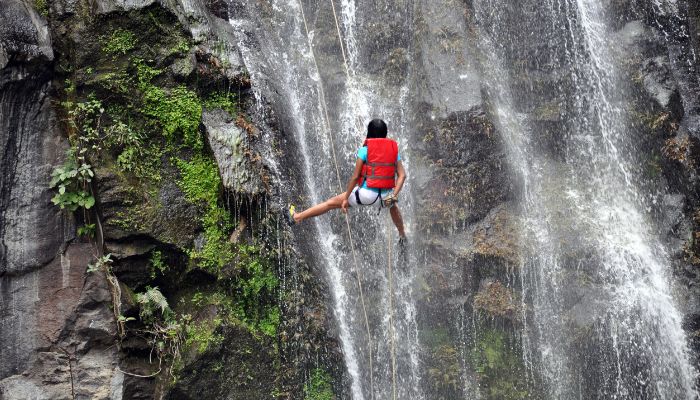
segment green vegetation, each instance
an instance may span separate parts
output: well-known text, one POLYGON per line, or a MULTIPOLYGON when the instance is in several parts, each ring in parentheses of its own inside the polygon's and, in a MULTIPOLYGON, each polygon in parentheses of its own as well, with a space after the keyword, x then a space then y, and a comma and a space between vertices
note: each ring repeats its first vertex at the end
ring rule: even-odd
MULTIPOLYGON (((66 163, 55 171, 52 185, 57 191, 55 204, 73 210, 93 207, 94 201, 88 185, 96 172, 118 182, 123 207, 118 208, 105 223, 128 232, 150 232, 163 209, 162 196, 182 196, 199 216, 186 231, 187 239, 177 242, 169 237, 154 237, 166 245, 149 252, 147 267, 151 285, 134 294, 119 283, 111 270, 111 255, 96 260, 90 271, 105 271, 110 282, 115 316, 121 338, 130 332, 146 339, 162 364, 161 376, 166 376, 181 364, 180 349, 202 353, 221 343, 226 327, 238 326, 248 330, 256 339, 268 341, 277 334, 281 313, 278 303, 279 284, 272 260, 274 255, 260 243, 241 245, 228 242, 235 220, 222 203, 223 187, 217 165, 205 148, 205 140, 200 128, 203 109, 224 109, 235 120, 243 121, 253 129, 252 124, 241 115, 236 94, 226 91, 200 94, 194 86, 176 82, 167 65, 168 60, 190 51, 193 42, 164 22, 158 14, 149 12, 149 22, 143 28, 149 32, 168 32, 168 37, 147 36, 134 24, 122 24, 134 30, 105 26, 106 35, 97 40, 102 53, 101 65, 76 65, 65 68, 65 100, 62 104, 71 143, 71 155, 66 163), (204 287, 194 287, 188 281, 182 289, 171 286, 178 283, 175 272, 186 274, 195 270, 205 271, 217 280, 204 287), (132 297, 139 307, 139 315, 121 315, 121 297, 132 297), (163 176, 172 175, 182 193, 167 186, 163 176), (174 298, 182 299, 173 310, 168 302, 174 298), (190 257, 181 263, 183 253, 190 257), (191 241, 199 234, 203 240, 191 241), (170 244, 181 246, 177 251, 170 244)), ((96 224, 86 218, 78 234, 94 237, 96 224)), ((311 399, 326 399, 321 381, 316 381, 311 399)), ((169 235, 182 233, 166 225, 163 230, 169 235)))
POLYGON ((134 60, 137 72, 138 87, 143 97, 143 105, 141 112, 146 116, 151 118, 162 130, 163 135, 171 145, 179 145, 198 151, 203 149, 203 142, 199 130, 202 113, 202 104, 196 93, 183 86, 180 86, 167 90, 152 84, 152 80, 163 72, 149 66, 142 60, 134 60))
POLYGON ((504 337, 504 333, 495 329, 485 329, 480 333, 480 337, 471 355, 472 364, 480 379, 487 389, 486 395, 488 399, 511 400, 523 399, 528 397, 528 391, 524 389, 523 368, 521 359, 508 345, 504 337))
POLYGON ((190 253, 191 258, 197 262, 198 266, 215 274, 227 264, 233 260, 234 255, 226 233, 231 227, 231 219, 229 214, 223 207, 219 206, 218 201, 222 185, 217 166, 213 160, 200 156, 196 156, 189 162, 178 160, 177 165, 181 174, 178 184, 185 194, 187 200, 193 203, 200 203, 205 206, 206 210, 202 219, 205 243, 200 250, 193 249, 190 253))
POLYGON ((185 333, 185 348, 195 348, 198 353, 203 353, 208 349, 210 345, 219 345, 223 340, 223 335, 216 333, 217 328, 222 325, 222 321, 219 317, 212 320, 206 320, 196 324, 195 323, 191 323, 186 326, 185 333))
POLYGON ((204 108, 209 109, 222 109, 226 111, 233 116, 238 114, 238 101, 236 97, 233 93, 227 92, 216 92, 209 96, 204 102, 204 108))
POLYGON ((185 54, 189 51, 190 47, 190 45, 189 41, 185 39, 181 39, 172 49, 172 53, 185 54))
POLYGON ((113 262, 111 254, 107 254, 96 258, 95 262, 88 264, 87 272, 90 273, 101 271, 108 273, 111 273, 111 265, 113 262))
POLYGON ((331 381, 331 377, 327 372, 320 368, 316 368, 312 372, 309 380, 304 387, 304 400, 332 400, 335 398, 332 387, 331 381))
POLYGON ((275 300, 276 294, 279 284, 277 277, 271 269, 270 260, 263 257, 261 248, 253 246, 240 245, 238 254, 240 261, 241 273, 234 285, 235 295, 235 316, 252 330, 261 332, 271 337, 276 334, 279 324, 281 315, 278 305, 271 305, 275 300))
POLYGON ((150 275, 151 279, 155 279, 159 275, 164 275, 168 271, 169 267, 165 262, 163 258, 162 252, 157 250, 152 252, 149 261, 149 267, 150 275))
POLYGON ((77 232, 79 236, 90 238, 94 238, 95 234, 96 225, 93 223, 91 224, 86 224, 78 228, 77 232))
POLYGON ((47 0, 34 0, 34 6, 35 8, 42 16, 47 17, 49 13, 49 9, 48 5, 47 0))
POLYGON ((425 362, 426 370, 428 379, 426 383, 431 387, 433 394, 442 398, 453 398, 458 388, 458 384, 461 378, 461 371, 458 352, 453 343, 449 330, 444 327, 439 326, 435 326, 428 329, 421 330, 421 340, 428 352, 425 362))
POLYGON ((429 359, 430 366, 427 371, 429 382, 435 392, 443 396, 443 398, 449 398, 454 392, 458 390, 461 377, 461 371, 457 349, 451 345, 442 345, 432 350, 429 359))
POLYGON ((141 330, 141 334, 146 337, 158 356, 159 360, 171 359, 172 360, 179 358, 179 350, 182 343, 182 324, 170 307, 167 300, 158 287, 147 287, 145 292, 135 294, 136 301, 139 306, 139 317, 144 326, 141 330))
POLYGON ((72 151, 69 151, 66 160, 63 165, 56 168, 52 173, 52 178, 50 182, 50 187, 57 189, 58 193, 53 196, 52 200, 53 204, 57 205, 62 209, 66 208, 73 212, 79 208, 90 209, 95 203, 95 199, 90 192, 89 185, 94 175, 92 168, 89 164, 83 163, 79 165, 77 160, 72 151))
POLYGON ((212 292, 196 292, 191 299, 192 305, 196 308, 202 308, 208 306, 215 306, 222 323, 243 325, 254 334, 260 334, 270 337, 275 337, 280 321, 281 313, 279 307, 275 304, 280 283, 271 268, 271 260, 263 254, 263 250, 255 246, 240 245, 236 255, 238 260, 237 265, 236 277, 228 278, 219 275, 219 289, 212 292))
POLYGON ((102 49, 105 53, 113 55, 125 55, 136 47, 137 43, 137 38, 132 32, 122 29, 117 29, 108 37, 102 37, 102 49))

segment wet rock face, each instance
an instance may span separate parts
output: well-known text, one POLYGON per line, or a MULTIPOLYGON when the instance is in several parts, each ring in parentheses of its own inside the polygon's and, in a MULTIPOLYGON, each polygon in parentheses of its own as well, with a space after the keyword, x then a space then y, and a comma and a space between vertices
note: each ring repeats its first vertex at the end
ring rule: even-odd
MULTIPOLYGON (((222 312, 217 323, 226 318, 219 333, 224 343, 188 358, 182 364, 185 385, 170 388, 170 377, 163 373, 150 380, 122 374, 121 370, 144 375, 157 374, 158 361, 150 362, 154 345, 143 338, 140 322, 124 337, 117 330, 117 315, 139 318, 139 308, 132 297, 147 286, 160 286, 174 309, 176 300, 192 298, 196 290, 223 297, 224 289, 235 300, 234 288, 243 262, 238 257, 226 265, 226 283, 218 284, 216 276, 195 267, 187 250, 202 250, 207 239, 202 224, 205 202, 190 200, 182 185, 182 173, 171 157, 158 166, 162 181, 153 186, 117 168, 111 154, 90 154, 96 177, 93 183, 100 222, 96 236, 105 243, 98 248, 77 237, 75 217, 50 203, 54 192, 48 188, 51 172, 64 161, 69 127, 62 123, 68 107, 61 104, 69 91, 77 103, 90 91, 107 107, 109 99, 114 99, 113 85, 121 78, 136 79, 134 57, 149 52, 162 72, 150 89, 187 88, 199 110, 204 110, 199 129, 204 149, 201 155, 221 176, 223 185, 216 183, 217 211, 235 213, 237 226, 226 226, 223 239, 237 242, 230 249, 252 248, 255 234, 272 239, 275 220, 262 209, 271 190, 268 162, 260 154, 273 155, 268 144, 280 138, 266 101, 256 104, 227 19, 229 3, 212 1, 176 2, 163 7, 150 1, 59 1, 50 3, 51 28, 29 3, 2 0, 0 10, 0 244, 0 399, 121 399, 149 399, 170 394, 171 398, 222 398, 235 393, 242 398, 266 398, 276 388, 292 396, 301 393, 309 369, 318 367, 319 353, 330 370, 340 364, 341 356, 327 329, 331 322, 323 305, 325 289, 311 278, 310 265, 287 262, 288 271, 273 271, 300 281, 281 295, 285 304, 277 304, 278 298, 264 299, 279 312, 271 330, 279 329, 280 344, 251 327, 222 312), (120 280, 121 301, 113 301, 114 289, 100 272, 85 272, 102 250, 111 253, 113 274, 120 280), (105 43, 118 28, 133 34, 140 44, 131 55, 105 52, 105 43), (235 92, 236 104, 223 110, 205 103, 217 94, 235 92), (232 375, 227 375, 221 357, 231 363, 246 362, 232 375), (152 255, 162 255, 162 271, 154 271, 152 255), (256 368, 253 388, 248 368, 256 368), (112 308, 113 303, 121 304, 121 311, 112 308), (67 77, 75 86, 66 88, 67 77)), ((192 149, 178 149, 180 160, 190 161, 192 149)), ((161 132, 153 128, 155 138, 162 139, 161 132)), ((260 263, 269 254, 258 254, 260 263)))
POLYGON ((21 62, 44 62, 53 60, 53 55, 50 38, 46 22, 29 3, 19 0, 4 0, 0 2, 0 7, 3 11, 0 17, 0 68, 4 68, 10 61, 21 62))
POLYGON ((36 326, 37 280, 39 275, 36 271, 55 258, 63 241, 64 222, 61 213, 52 206, 48 186, 50 171, 65 147, 54 125, 55 119, 50 107, 48 96, 50 87, 47 63, 53 59, 46 27, 36 12, 23 2, 5 1, 0 3, 3 12, 0 20, 0 109, 0 230, 0 357, 3 361, 0 366, 0 379, 20 372, 27 368, 34 357, 36 335, 30 332, 36 326))
POLYGON ((2 68, 0 78, 0 144, 2 173, 0 179, 0 217, 3 221, 0 231, 0 275, 21 273, 44 264, 54 256, 63 238, 55 233, 60 231, 60 215, 49 203, 48 179, 51 167, 61 156, 62 145, 55 128, 55 118, 51 110, 48 97, 49 87, 49 68, 44 64, 54 60, 47 29, 38 14, 22 2, 6 1, 0 3, 3 13, 0 17, 0 59, 2 68))
POLYGON ((204 111, 202 122, 205 128, 208 139, 218 165, 224 186, 235 193, 247 193, 253 195, 258 195, 265 192, 265 186, 261 180, 263 173, 259 166, 254 166, 251 160, 247 136, 256 132, 248 132, 243 128, 235 124, 231 115, 223 110, 204 111))
POLYGON ((183 378, 170 392, 166 399, 178 400, 219 399, 242 400, 267 398, 274 383, 274 356, 271 351, 272 343, 262 343, 254 338, 251 334, 243 329, 230 329, 222 333, 225 339, 218 348, 211 349, 208 353, 194 362, 183 371, 183 378), (220 374, 213 374, 209 371, 226 371, 220 374))

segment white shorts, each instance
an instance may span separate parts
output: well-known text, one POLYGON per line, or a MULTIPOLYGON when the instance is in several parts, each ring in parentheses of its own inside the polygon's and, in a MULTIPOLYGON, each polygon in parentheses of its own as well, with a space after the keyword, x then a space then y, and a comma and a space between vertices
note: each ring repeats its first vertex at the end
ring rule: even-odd
POLYGON ((372 189, 365 188, 361 188, 358 186, 353 189, 348 200, 351 207, 355 207, 359 205, 364 206, 370 205, 380 207, 382 202, 380 201, 384 199, 390 196, 394 191, 390 189, 381 190, 381 200, 380 199, 380 194, 372 189), (359 198, 359 204, 358 201, 358 196, 359 198))

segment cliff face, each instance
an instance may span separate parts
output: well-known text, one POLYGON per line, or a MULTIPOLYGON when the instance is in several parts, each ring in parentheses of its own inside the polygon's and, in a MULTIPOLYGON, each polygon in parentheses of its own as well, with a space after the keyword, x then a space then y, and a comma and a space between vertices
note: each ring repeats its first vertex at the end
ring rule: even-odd
POLYGON ((66 245, 74 236, 75 223, 71 215, 62 212, 50 203, 49 177, 54 165, 61 161, 68 145, 58 123, 51 96, 52 64, 54 60, 51 37, 45 20, 27 3, 11 1, 2 3, 2 47, 0 60, 2 67, 1 113, 2 135, 2 202, 0 206, 2 221, 0 261, 2 320, 2 343, 0 347, 2 386, 1 392, 8 398, 69 398, 73 390, 109 394, 115 352, 112 348, 114 331, 106 303, 109 299, 104 283, 95 277, 85 280, 84 270, 91 257, 91 247, 82 244, 66 245), (69 377, 72 366, 82 371, 77 389, 71 387, 69 377), (84 355, 79 361, 71 356, 76 347, 80 347, 84 355), (90 382, 98 377, 104 379, 102 388, 90 382))
MULTIPOLYGON (((255 49, 257 22, 246 1, 54 1, 0 0, 0 351, 0 399, 301 398, 348 398, 348 382, 328 301, 329 295, 313 233, 300 229, 293 238, 275 213, 281 202, 306 195, 299 143, 291 133, 294 121, 288 99, 281 98, 275 69, 263 69, 252 83, 238 44, 255 49), (72 212, 53 204, 52 173, 59 168, 77 169, 87 163, 94 176, 89 181, 69 182, 69 190, 95 200, 95 205, 72 212), (228 18, 236 18, 246 29, 236 32, 228 18)), ((411 148, 411 183, 414 196, 414 254, 419 254, 415 294, 420 335, 423 391, 431 398, 461 398, 466 390, 493 399, 539 398, 541 376, 527 372, 522 353, 523 318, 531 315, 520 277, 523 255, 520 183, 508 160, 492 94, 483 82, 487 73, 472 2, 417 2, 408 17, 396 14, 397 21, 373 20, 388 6, 382 1, 364 5, 368 23, 357 34, 375 45, 362 49, 359 68, 397 98, 403 86, 412 93, 407 141, 411 148)), ((696 358, 700 351, 700 199, 697 170, 700 160, 700 79, 697 71, 700 48, 700 4, 680 1, 679 10, 662 13, 652 1, 620 1, 607 4, 620 44, 625 89, 634 94, 637 135, 647 190, 656 198, 651 212, 672 254, 675 291, 696 358)), ((555 161, 566 157, 559 133, 566 128, 567 64, 544 75, 533 58, 543 44, 515 31, 519 15, 540 3, 523 1, 508 14, 516 49, 507 63, 520 67, 514 86, 517 109, 534 121, 537 146, 555 161)), ((314 38, 326 92, 343 92, 344 83, 330 11, 320 6, 308 19, 318 25, 314 38)), ((595 285, 571 272, 572 295, 585 305, 594 305, 595 285)), ((583 305, 567 309, 566 317, 582 333, 591 326, 583 305)), ((583 352, 594 343, 584 334, 571 346, 583 352)), ((329 95, 331 112, 341 108, 343 99, 329 95)), ((594 257, 574 252, 567 263, 594 257)), ((547 38, 547 27, 541 26, 534 37, 547 38)), ((575 245, 565 225, 559 232, 575 245)), ((255 5, 264 16, 268 4, 255 5)))
POLYGON ((271 110, 251 96, 249 78, 239 57, 225 3, 174 2, 161 5, 154 2, 43 2, 3 1, 0 19, 0 114, 2 154, 0 253, 0 399, 140 398, 273 398, 299 398, 310 390, 330 392, 332 382, 342 389, 343 372, 325 305, 325 287, 312 277, 309 263, 296 255, 298 243, 288 242, 275 213, 273 195, 290 176, 270 171, 269 166, 284 156, 272 148, 286 141, 271 110), (76 197, 59 197, 51 174, 59 168, 67 174, 59 179, 67 194, 77 193, 96 203, 69 211, 76 197), (90 170, 88 179, 73 182, 81 165, 90 170), (302 389, 311 375, 316 381, 313 389, 302 389), (218 379, 224 369, 228 379, 218 379))

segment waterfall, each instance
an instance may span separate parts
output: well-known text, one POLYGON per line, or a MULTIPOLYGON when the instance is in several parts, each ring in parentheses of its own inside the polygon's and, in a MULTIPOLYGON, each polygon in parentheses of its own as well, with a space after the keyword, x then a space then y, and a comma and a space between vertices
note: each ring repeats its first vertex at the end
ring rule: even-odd
MULTIPOLYGON (((288 174, 303 180, 303 193, 282 193, 280 197, 305 208, 340 192, 334 157, 335 152, 342 181, 348 178, 368 120, 378 117, 387 121, 391 137, 397 139, 410 177, 399 202, 410 237, 417 235, 418 215, 431 216, 416 205, 426 190, 419 182, 432 174, 417 154, 426 139, 415 125, 453 118, 459 124, 476 109, 486 109, 502 139, 506 160, 519 183, 517 199, 523 245, 521 269, 508 278, 521 293, 522 333, 513 328, 516 343, 534 388, 532 396, 561 400, 588 398, 611 399, 695 399, 697 371, 691 364, 669 274, 671 259, 652 218, 655 199, 645 178, 632 113, 634 93, 621 68, 626 54, 606 3, 601 0, 548 0, 540 1, 474 0, 472 9, 455 9, 455 2, 331 0, 232 0, 232 24, 259 103, 272 102, 282 130, 288 132, 297 170, 288 174), (428 110, 424 115, 410 115, 415 109, 428 110)), ((468 399, 493 398, 474 376, 473 348, 481 326, 471 314, 474 286, 460 269, 476 268, 461 258, 467 232, 455 222, 441 240, 442 253, 434 254, 428 239, 414 237, 406 253, 387 258, 398 237, 386 211, 352 210, 350 217, 364 299, 360 298, 355 267, 343 215, 333 212, 293 228, 295 237, 318 250, 308 256, 318 267, 319 277, 327 279, 332 310, 350 382, 350 399, 390 399, 396 389, 398 399, 429 399, 439 392, 468 399), (459 352, 460 383, 435 389, 426 379, 426 362, 442 362, 435 349, 459 352), (425 281, 427 263, 444 263, 455 282, 427 307, 426 290, 416 288, 425 281), (455 316, 418 316, 419 309, 459 310, 455 316), (390 288, 387 265, 391 262, 394 279, 390 288), (433 344, 420 343, 426 332, 433 344)), ((655 7, 668 13, 677 12, 673 2, 655 2, 655 7)), ((465 227, 481 217, 460 217, 465 227)), ((452 169, 468 164, 460 158, 452 169)), ((510 393, 521 393, 514 383, 510 393)))
POLYGON ((696 372, 690 363, 679 311, 675 307, 669 280, 670 258, 656 234, 649 213, 651 197, 643 194, 633 128, 630 123, 631 98, 617 68, 622 51, 607 23, 604 5, 598 0, 546 1, 514 8, 510 2, 484 0, 475 2, 476 20, 480 27, 481 47, 486 59, 485 76, 512 165, 523 181, 522 206, 530 249, 523 266, 523 288, 532 311, 526 315, 525 354, 546 380, 549 397, 559 399, 598 398, 639 398, 694 399, 696 372), (542 138, 544 113, 556 122, 555 138, 542 138), (535 69, 549 73, 552 79, 549 83, 536 76, 535 69), (544 140, 555 143, 559 151, 543 151, 544 140), (511 27, 528 27, 542 26, 524 35, 511 27), (537 47, 522 41, 538 37, 544 45, 537 47), (505 68, 517 62, 535 68, 505 68))
MULTIPOLYGON (((281 106, 286 129, 293 133, 299 148, 307 197, 298 206, 306 208, 342 191, 354 165, 355 155, 364 138, 366 124, 373 118, 382 118, 389 124, 389 136, 399 141, 402 155, 407 148, 401 137, 407 120, 404 114, 408 89, 400 85, 389 86, 364 69, 360 54, 369 43, 355 34, 362 23, 354 2, 345 0, 333 16, 330 2, 315 3, 296 0, 279 0, 263 4, 253 1, 234 2, 234 9, 242 12, 231 22, 240 39, 238 44, 254 82, 264 82, 268 89, 257 88, 258 97, 268 92, 283 98, 274 100, 281 106), (337 181, 331 146, 335 146, 342 183, 337 181), (340 44, 346 51, 348 76, 340 44), (326 110, 330 120, 325 120, 326 110)), ((372 338, 367 337, 364 316, 346 227, 338 211, 307 222, 313 229, 318 254, 314 254, 329 283, 334 315, 351 384, 352 399, 390 399, 395 388, 398 398, 421 399, 415 308, 412 301, 413 266, 409 257, 398 257, 397 234, 386 209, 379 214, 373 210, 351 210, 351 224, 372 338), (388 272, 388 246, 392 246, 393 288, 389 289, 388 272), (396 359, 396 382, 392 368, 392 350, 396 359), (370 342, 373 370, 369 370, 370 342), (393 307, 389 308, 389 297, 393 293, 393 307)), ((407 230, 411 228, 411 184, 407 183, 402 193, 401 204, 407 230)), ((403 155, 403 162, 410 169, 410 157, 403 155)), ((283 196, 292 201, 299 201, 299 196, 283 196)))

